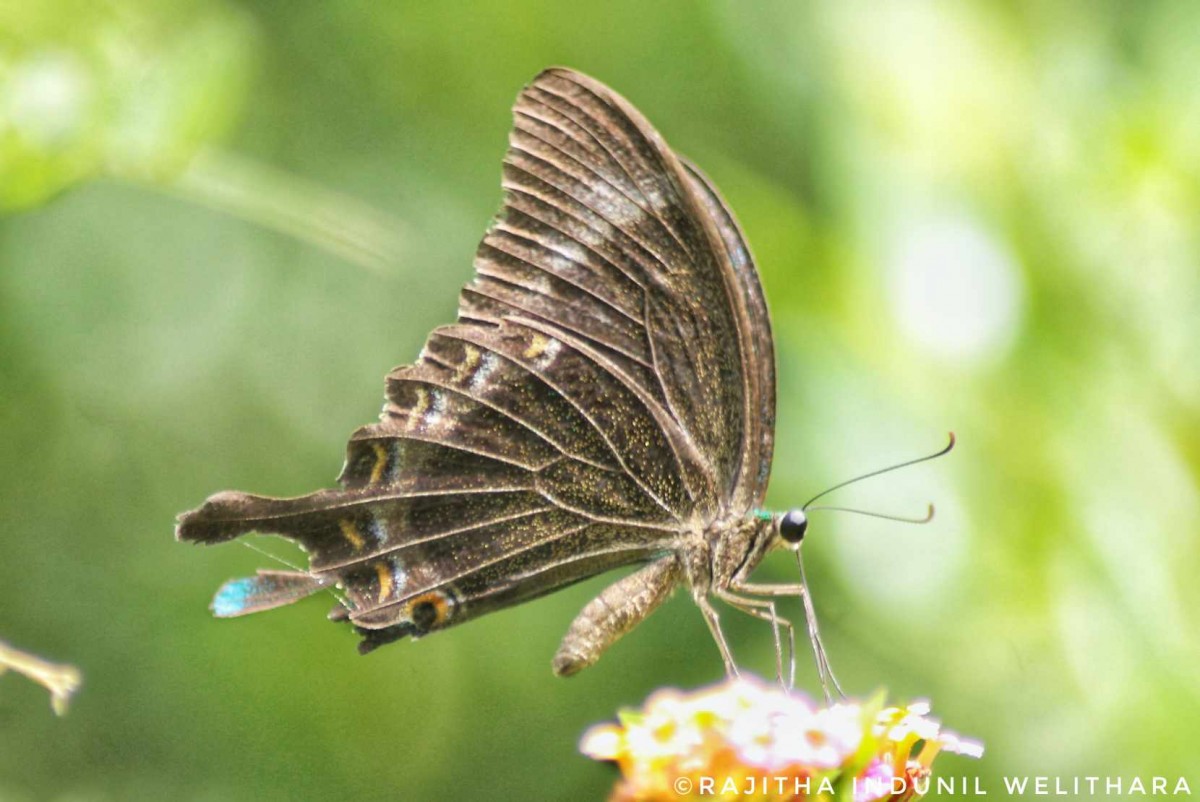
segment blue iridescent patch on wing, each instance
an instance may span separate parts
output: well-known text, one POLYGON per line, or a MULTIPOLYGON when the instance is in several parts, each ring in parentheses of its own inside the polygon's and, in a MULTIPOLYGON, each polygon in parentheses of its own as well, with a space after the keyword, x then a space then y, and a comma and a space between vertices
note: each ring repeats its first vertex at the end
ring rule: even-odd
POLYGON ((331 585, 332 579, 315 576, 302 571, 282 571, 260 570, 256 576, 231 580, 222 585, 214 597, 211 608, 216 617, 234 617, 260 612, 293 603, 331 585))
POLYGON ((221 586, 215 595, 211 604, 211 609, 216 617, 234 617, 245 613, 250 601, 257 593, 261 592, 260 583, 257 578, 241 578, 228 581, 221 586))

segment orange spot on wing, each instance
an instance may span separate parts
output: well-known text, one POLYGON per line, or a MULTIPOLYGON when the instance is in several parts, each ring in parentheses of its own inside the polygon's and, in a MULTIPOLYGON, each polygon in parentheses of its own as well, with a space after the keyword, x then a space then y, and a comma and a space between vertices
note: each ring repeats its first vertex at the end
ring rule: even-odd
POLYGON ((339 527, 343 535, 350 544, 357 550, 361 550, 365 546, 365 541, 355 525, 351 520, 343 519, 339 521, 339 527))
POLYGON ((413 598, 406 607, 406 617, 414 621, 417 610, 425 606, 431 606, 434 612, 434 618, 427 628, 432 628, 442 625, 448 620, 451 610, 450 600, 446 593, 439 591, 431 591, 413 598))
POLYGON ((378 562, 374 565, 379 581, 379 603, 384 603, 391 595, 394 588, 394 584, 390 565, 385 562, 378 562))

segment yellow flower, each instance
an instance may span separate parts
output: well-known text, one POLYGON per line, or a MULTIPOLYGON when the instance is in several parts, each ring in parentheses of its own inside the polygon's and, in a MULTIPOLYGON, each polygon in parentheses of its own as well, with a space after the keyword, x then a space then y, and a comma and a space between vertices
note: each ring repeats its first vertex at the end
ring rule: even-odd
POLYGON ((808 698, 756 680, 738 679, 688 694, 670 689, 655 692, 640 711, 622 711, 619 724, 598 725, 585 733, 580 750, 591 758, 616 762, 622 775, 612 794, 614 802, 680 802, 684 800, 729 800, 771 802, 844 798, 856 802, 913 800, 931 772, 931 763, 940 750, 981 757, 983 746, 942 730, 925 701, 883 709, 881 698, 865 702, 846 701, 820 708, 808 698))

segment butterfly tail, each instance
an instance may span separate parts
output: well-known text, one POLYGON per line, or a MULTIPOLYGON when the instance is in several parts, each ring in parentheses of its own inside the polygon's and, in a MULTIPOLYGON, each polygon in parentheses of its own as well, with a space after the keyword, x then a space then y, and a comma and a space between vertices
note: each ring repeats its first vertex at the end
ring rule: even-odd
POLYGON ((366 499, 354 491, 324 490, 306 496, 291 498, 273 498, 232 491, 217 493, 206 500, 203 505, 179 516, 176 533, 178 540, 208 545, 222 543, 251 532, 280 535, 299 544, 309 555, 312 573, 321 574, 326 568, 352 561, 377 545, 382 533, 366 499))
POLYGON ((222 543, 251 532, 287 534, 288 522, 308 505, 302 503, 311 497, 296 499, 279 499, 253 495, 235 491, 225 491, 210 496, 202 506, 179 516, 175 536, 181 541, 208 544, 222 543))
POLYGON ((301 572, 259 570, 256 576, 229 580, 221 586, 214 597, 210 607, 217 618, 228 618, 251 614, 290 604, 317 592, 330 584, 329 580, 301 572))

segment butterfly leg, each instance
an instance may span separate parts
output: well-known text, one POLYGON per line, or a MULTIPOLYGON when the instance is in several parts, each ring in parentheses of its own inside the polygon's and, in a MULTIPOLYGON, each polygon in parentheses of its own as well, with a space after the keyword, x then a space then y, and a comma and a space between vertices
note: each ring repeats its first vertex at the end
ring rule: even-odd
POLYGON ((755 618, 769 622, 772 626, 775 644, 777 681, 786 689, 794 688, 796 662, 795 629, 790 620, 778 615, 774 600, 740 596, 728 591, 718 591, 716 596, 732 607, 755 618), (785 683, 783 669, 783 645, 780 632, 781 627, 787 631, 788 645, 788 678, 785 683))
POLYGON ((595 663, 604 651, 643 620, 661 604, 679 584, 682 572, 677 559, 672 555, 653 562, 609 586, 585 606, 572 623, 561 643, 552 663, 554 673, 559 676, 570 676, 595 663))
POLYGON ((846 696, 833 671, 821 639, 816 615, 806 583, 792 584, 759 584, 747 582, 735 577, 730 584, 731 589, 736 592, 753 596, 800 596, 804 607, 807 629, 813 648, 818 673, 827 701, 832 699, 831 686, 842 699, 846 696))
POLYGON ((706 596, 701 594, 694 594, 693 597, 703 616, 713 638, 721 653, 727 675, 731 677, 738 677, 739 673, 731 651, 721 629, 719 622, 719 615, 713 607, 706 596))

